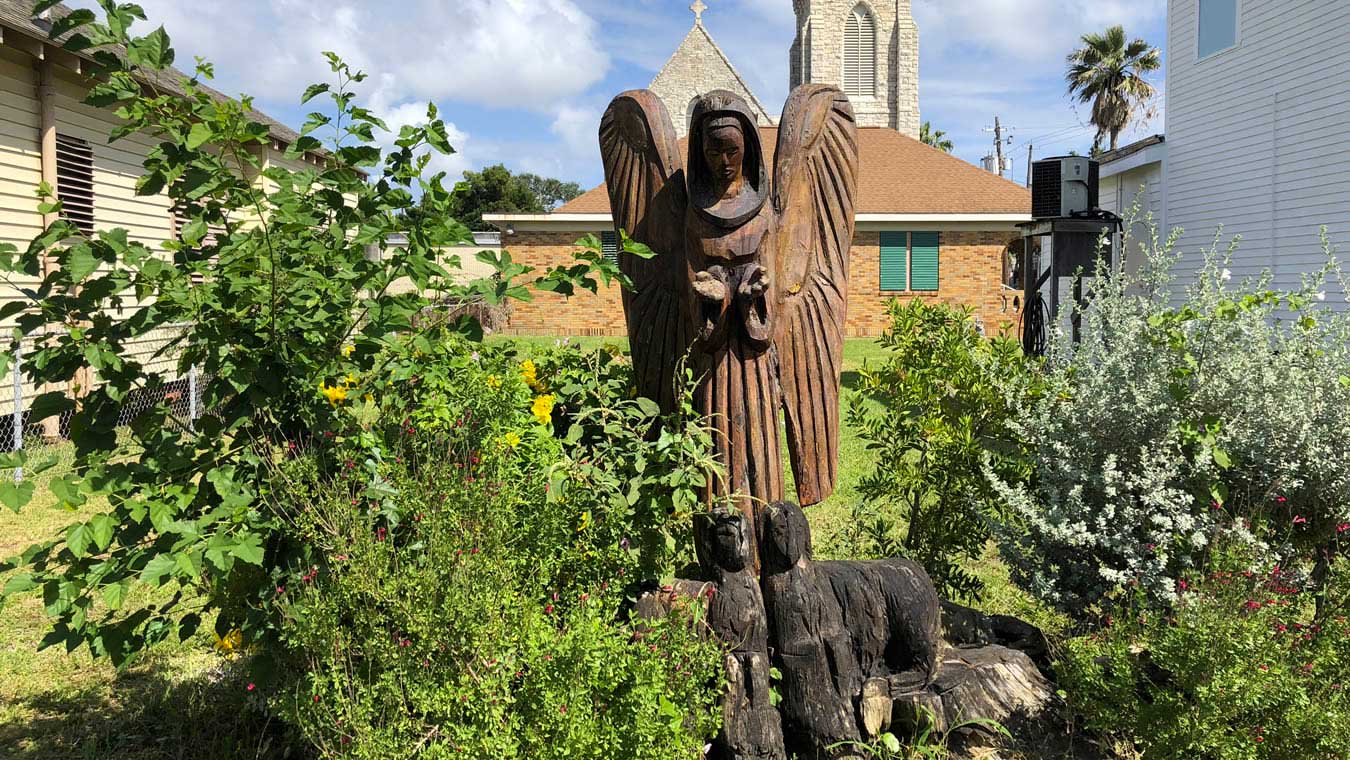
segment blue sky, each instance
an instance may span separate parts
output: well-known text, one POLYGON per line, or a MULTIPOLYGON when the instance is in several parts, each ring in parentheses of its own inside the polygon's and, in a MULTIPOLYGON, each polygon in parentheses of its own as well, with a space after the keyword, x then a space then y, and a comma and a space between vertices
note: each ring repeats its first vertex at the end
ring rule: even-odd
MULTIPOLYGON (((415 122, 425 114, 425 102, 433 99, 452 128, 452 140, 461 153, 437 165, 453 174, 495 163, 594 186, 602 178, 595 135, 600 113, 615 92, 647 85, 692 26, 691 0, 365 0, 240 0, 206 3, 195 0, 139 0, 154 24, 164 23, 186 68, 197 54, 216 63, 216 86, 230 94, 252 93, 261 109, 294 126, 312 109, 297 104, 305 85, 329 78, 321 51, 334 50, 371 75, 361 92, 366 103, 393 124, 415 122)), ((922 117, 950 134, 959 157, 975 163, 992 148, 992 136, 985 132, 996 114, 1012 129, 1013 176, 1024 177, 1027 141, 1034 142, 1037 157, 1088 149, 1092 138, 1084 107, 1074 107, 1063 92, 1063 59, 1081 34, 1117 23, 1165 50, 1166 0, 912 0, 920 34, 920 94, 922 117)), ((794 25, 791 0, 706 0, 705 25, 768 109, 777 112, 788 93, 787 61, 794 25)), ((1154 119, 1124 139, 1163 130, 1161 97, 1154 119)), ((1161 71, 1153 80, 1164 91, 1161 71)))

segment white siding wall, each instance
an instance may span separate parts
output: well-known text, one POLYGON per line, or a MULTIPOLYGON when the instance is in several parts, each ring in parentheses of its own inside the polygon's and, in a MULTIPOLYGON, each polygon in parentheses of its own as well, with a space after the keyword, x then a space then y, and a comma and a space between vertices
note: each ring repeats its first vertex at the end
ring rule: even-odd
POLYGON ((1136 214, 1133 224, 1128 231, 1132 242, 1125 252, 1125 262, 1127 271, 1135 271, 1146 255, 1147 247, 1152 244, 1153 228, 1157 228, 1159 239, 1165 239, 1168 231, 1163 209, 1162 162, 1153 162, 1102 179, 1100 189, 1100 204, 1103 209, 1125 217, 1134 209, 1136 214))
POLYGON ((1196 61, 1197 0, 1170 0, 1169 11, 1166 194, 1167 224, 1182 228, 1183 271, 1193 272, 1221 224, 1226 238, 1240 234, 1243 239, 1233 273, 1246 276, 1271 268, 1280 286, 1296 286, 1301 272, 1319 267, 1322 261, 1319 227, 1327 225, 1334 243, 1350 250, 1350 155, 1346 138, 1350 115, 1350 7, 1348 0, 1240 0, 1239 44, 1233 49, 1196 61))

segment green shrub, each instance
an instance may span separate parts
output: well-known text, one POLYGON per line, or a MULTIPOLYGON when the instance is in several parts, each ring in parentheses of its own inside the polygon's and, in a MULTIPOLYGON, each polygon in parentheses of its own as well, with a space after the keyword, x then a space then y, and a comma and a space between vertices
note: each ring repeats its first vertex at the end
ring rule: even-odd
MULTIPOLYGON (((252 119, 248 101, 222 101, 205 88, 213 68, 201 61, 176 95, 141 83, 164 80, 176 55, 162 27, 141 37, 129 32, 145 14, 138 5, 104 1, 102 16, 81 8, 62 18, 52 29, 71 49, 94 53, 88 104, 115 110, 121 122, 111 139, 137 134, 153 141, 136 192, 151 196, 164 193, 185 218, 180 237, 154 251, 117 229, 86 235, 66 219, 57 220, 22 252, 0 243, 0 270, 41 281, 24 300, 6 303, 0 318, 15 318, 17 336, 54 328, 55 334, 24 359, 27 381, 65 387, 91 367, 99 381, 76 401, 62 392, 45 393, 31 405, 30 422, 68 413, 75 456, 70 472, 49 484, 57 502, 70 507, 105 498, 109 508, 7 563, 4 595, 42 589, 52 629, 43 646, 86 647, 121 664, 168 636, 187 639, 215 609, 218 635, 241 627, 249 642, 264 641, 274 621, 265 612, 275 576, 305 552, 263 506, 273 446, 293 446, 316 457, 325 471, 339 468, 352 411, 373 408, 364 397, 381 393, 388 348, 422 328, 431 298, 492 304, 531 296, 531 287, 564 293, 622 277, 589 237, 575 264, 535 275, 508 257, 483 255, 497 275, 459 286, 440 261, 442 247, 466 238, 466 229, 451 220, 443 175, 425 176, 431 154, 452 152, 435 106, 428 106, 426 125, 402 128, 388 151, 381 152, 375 136, 386 124, 354 99, 364 76, 329 53, 335 83, 312 86, 302 98, 317 108, 287 154, 326 151, 326 163, 295 172, 262 159, 271 148, 268 126, 252 119), (114 429, 123 404, 133 393, 150 395, 194 367, 201 373, 206 414, 191 427, 163 401, 124 431, 114 429), (154 332, 185 324, 179 335, 150 361, 142 353, 154 332), (130 594, 138 583, 164 590, 159 596, 130 594)), ((33 498, 34 483, 0 483, 0 503, 18 512, 33 498)), ((374 451, 391 428, 364 430, 361 451, 374 451)), ((466 316, 448 326, 471 339, 481 336, 480 326, 466 316)), ((25 466, 28 455, 17 451, 0 458, 0 468, 25 466)), ((60 211, 51 188, 44 188, 43 211, 60 211)), ((419 411, 419 424, 446 422, 419 411)), ((651 255, 625 241, 631 253, 651 255)))
POLYGON ((1350 317, 1326 307, 1324 288, 1339 281, 1334 263, 1294 292, 1273 292, 1268 276, 1237 282, 1229 270, 1231 254, 1207 251, 1194 283, 1183 288, 1173 282, 1171 243, 1153 251, 1139 273, 1099 278, 1086 285, 1088 307, 1082 315, 1082 342, 1074 345, 1067 334, 1053 334, 1045 366, 1046 392, 1017 413, 1016 428, 1032 449, 1036 467, 1029 483, 995 477, 1012 516, 998 530, 1000 550, 1020 586, 1080 620, 1101 614, 1099 601, 1126 584, 1136 584, 1162 607, 1174 601, 1178 578, 1204 569, 1209 549, 1220 537, 1250 547, 1263 562, 1320 574, 1331 557, 1331 542, 1350 515, 1350 317))
POLYGON ((635 631, 620 614, 641 562, 623 541, 670 519, 666 511, 610 510, 616 492, 649 493, 683 465, 657 462, 622 487, 588 477, 593 470, 609 471, 616 480, 632 470, 631 453, 644 448, 597 448, 554 437, 554 417, 568 414, 564 406, 537 403, 556 381, 588 404, 576 413, 628 408, 633 437, 657 422, 628 397, 632 378, 607 352, 589 355, 573 349, 550 352, 539 361, 471 345, 454 336, 436 342, 423 335, 384 361, 390 377, 364 410, 352 409, 354 425, 364 431, 397 428, 372 439, 362 433, 340 436, 337 446, 350 457, 337 475, 324 474, 307 455, 281 461, 274 475, 274 509, 308 553, 279 581, 270 598, 281 645, 261 653, 259 664, 274 664, 276 676, 261 684, 276 707, 326 756, 343 757, 596 757, 693 758, 716 727, 721 660, 717 645, 699 640, 692 620, 679 616, 635 631), (611 367, 585 381, 584 366, 611 367))
POLYGON ((1034 363, 1025 359, 1016 341, 1001 337, 988 340, 980 335, 968 310, 914 300, 907 304, 892 302, 888 308, 892 325, 879 342, 891 352, 883 366, 860 369, 859 393, 851 398, 847 418, 877 457, 877 467, 860 481, 850 526, 843 532, 851 557, 907 556, 923 565, 941 591, 977 598, 983 586, 979 579, 960 565, 980 557, 990 537, 989 523, 1001 505, 984 472, 986 467, 1013 481, 1026 472, 1018 443, 1007 426, 1022 398, 1035 392, 1034 363))
POLYGON ((1285 570, 1276 567, 1257 573, 1247 569, 1255 558, 1244 552, 1239 563, 1225 559, 1206 577, 1194 583, 1179 582, 1177 601, 1169 613, 1156 612, 1143 594, 1091 636, 1067 641, 1056 669, 1071 706, 1084 717, 1088 728, 1137 744, 1147 758, 1190 760, 1325 759, 1350 757, 1350 624, 1345 616, 1346 578, 1338 577, 1336 595, 1342 604, 1314 617, 1314 601, 1285 570))

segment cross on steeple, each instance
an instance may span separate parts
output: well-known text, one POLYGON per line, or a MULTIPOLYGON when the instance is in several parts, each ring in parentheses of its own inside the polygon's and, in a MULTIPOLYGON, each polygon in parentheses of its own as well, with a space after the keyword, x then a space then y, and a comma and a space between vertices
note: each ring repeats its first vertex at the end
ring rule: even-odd
POLYGON ((695 14, 696 24, 701 24, 703 12, 709 8, 702 0, 697 0, 690 6, 690 10, 695 14))

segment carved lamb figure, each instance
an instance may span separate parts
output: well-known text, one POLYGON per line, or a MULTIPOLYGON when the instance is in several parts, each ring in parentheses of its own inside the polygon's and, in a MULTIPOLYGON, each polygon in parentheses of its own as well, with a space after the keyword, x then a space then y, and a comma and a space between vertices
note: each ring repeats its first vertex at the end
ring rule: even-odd
POLYGON ((812 560, 810 528, 803 510, 795 503, 779 502, 764 511, 761 529, 762 579, 771 645, 783 676, 783 727, 790 749, 819 753, 833 743, 876 737, 890 722, 895 699, 918 700, 936 675, 945 644, 942 637, 940 603, 931 580, 918 564, 902 559, 816 562, 812 560))

